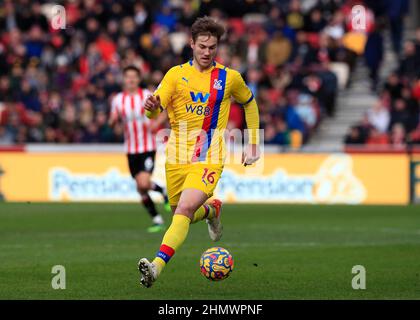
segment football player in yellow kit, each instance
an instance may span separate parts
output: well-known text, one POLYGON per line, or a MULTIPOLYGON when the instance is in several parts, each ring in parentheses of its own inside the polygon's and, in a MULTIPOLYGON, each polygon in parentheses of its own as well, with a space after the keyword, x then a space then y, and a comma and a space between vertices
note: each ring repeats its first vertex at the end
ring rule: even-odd
POLYGON ((156 117, 165 108, 171 125, 171 131, 166 150, 166 170, 167 190, 171 207, 174 214, 171 224, 164 235, 162 243, 154 260, 150 262, 145 258, 140 259, 138 266, 141 278, 139 282, 146 287, 150 287, 158 277, 167 263, 185 240, 191 224, 205 219, 208 225, 210 238, 214 241, 219 240, 223 232, 220 218, 222 202, 216 199, 206 202, 212 195, 223 170, 225 145, 223 135, 227 125, 232 97, 243 106, 249 135, 249 143, 245 148, 242 161, 245 166, 256 162, 259 157, 259 114, 257 104, 251 91, 247 86, 239 72, 215 62, 218 44, 224 32, 224 28, 209 17, 197 18, 191 29, 191 47, 193 51, 193 58, 184 64, 173 67, 167 72, 154 94, 148 97, 145 103, 146 115, 151 118, 156 117))

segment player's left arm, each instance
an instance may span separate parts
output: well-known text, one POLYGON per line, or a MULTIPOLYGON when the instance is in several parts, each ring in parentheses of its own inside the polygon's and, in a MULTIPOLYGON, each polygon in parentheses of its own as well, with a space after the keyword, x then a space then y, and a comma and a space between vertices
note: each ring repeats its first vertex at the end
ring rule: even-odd
POLYGON ((248 131, 248 144, 245 148, 242 159, 242 163, 246 166, 254 163, 260 158, 259 135, 259 112, 257 104, 253 94, 239 73, 233 70, 234 74, 232 89, 232 95, 236 101, 242 105, 244 109, 246 122, 248 131))
POLYGON ((117 96, 115 96, 112 98, 110 114, 109 117, 108 124, 110 127, 114 127, 116 123, 117 123, 119 119, 117 101, 117 96))

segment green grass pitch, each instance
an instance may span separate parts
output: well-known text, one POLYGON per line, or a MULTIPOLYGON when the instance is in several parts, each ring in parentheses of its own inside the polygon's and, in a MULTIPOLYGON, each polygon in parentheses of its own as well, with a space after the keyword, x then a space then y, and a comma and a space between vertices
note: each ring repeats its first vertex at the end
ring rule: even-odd
POLYGON ((420 299, 420 208, 415 206, 314 206, 292 205, 225 205, 223 213, 224 236, 218 244, 231 252, 235 261, 235 269, 229 278, 221 282, 211 282, 200 275, 198 263, 201 253, 213 245, 208 236, 206 223, 201 222, 191 226, 190 233, 182 248, 178 251, 154 286, 149 289, 141 287, 138 280, 137 261, 142 257, 154 258, 163 234, 149 234, 144 231, 150 221, 145 212, 138 204, 29 204, 1 203, 0 208, 0 299, 387 299, 420 299), (66 269, 66 290, 53 290, 51 286, 51 267, 62 264, 66 269), (366 290, 353 290, 351 286, 352 276, 351 270, 354 265, 363 265, 366 269, 366 290))

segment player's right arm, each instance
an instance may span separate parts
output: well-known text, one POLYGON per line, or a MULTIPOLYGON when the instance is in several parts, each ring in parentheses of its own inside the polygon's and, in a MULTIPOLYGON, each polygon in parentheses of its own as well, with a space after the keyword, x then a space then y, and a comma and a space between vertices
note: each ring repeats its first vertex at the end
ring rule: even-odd
POLYGON ((172 68, 167 72, 159 85, 153 95, 151 95, 147 98, 145 102, 146 116, 149 118, 156 118, 164 108, 165 110, 171 102, 172 96, 176 89, 176 70, 179 66, 172 68))

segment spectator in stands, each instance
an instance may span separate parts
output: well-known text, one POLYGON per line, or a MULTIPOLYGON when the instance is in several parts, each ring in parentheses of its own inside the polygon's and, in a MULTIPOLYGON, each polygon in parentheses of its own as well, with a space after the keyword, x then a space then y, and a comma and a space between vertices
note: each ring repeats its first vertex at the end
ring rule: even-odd
POLYGON ((361 121, 358 126, 361 133, 361 135, 364 141, 366 142, 373 128, 373 126, 370 122, 367 113, 365 113, 361 121))
POLYGON ((347 145, 360 145, 365 143, 366 141, 365 137, 362 136, 360 129, 358 126, 352 126, 349 130, 349 131, 345 137, 344 142, 347 145))
POLYGON ((313 97, 307 94, 301 94, 298 96, 298 100, 295 109, 298 116, 304 122, 307 129, 307 131, 311 131, 316 126, 317 122, 317 114, 316 109, 313 103, 313 97))
POLYGON ((267 132, 265 134, 265 143, 270 144, 282 145, 283 146, 288 145, 290 142, 290 132, 286 122, 281 117, 277 117, 276 119, 275 117, 275 126, 270 126, 266 128, 267 132))
POLYGON ((277 31, 269 41, 267 45, 266 52, 266 61, 268 65, 272 66, 277 67, 282 65, 288 60, 291 53, 291 45, 289 40, 283 36, 282 32, 277 31))
POLYGON ((399 123, 395 123, 392 127, 391 132, 391 136, 390 140, 393 147, 405 147, 406 145, 406 131, 403 124, 399 123))
POLYGON ((331 20, 327 26, 324 31, 329 37, 335 41, 342 39, 345 33, 344 24, 344 16, 341 11, 336 11, 333 16, 331 20))
POLYGON ((408 14, 409 10, 409 0, 385 0, 386 8, 390 24, 391 38, 394 51, 397 55, 400 53, 404 30, 404 17, 408 14))
POLYGON ((323 15, 323 13, 320 9, 319 7, 314 7, 310 12, 305 18, 304 31, 314 33, 319 33, 326 27, 327 23, 327 21, 323 15))
POLYGON ((299 93, 295 90, 293 90, 288 93, 287 100, 282 100, 279 106, 281 108, 284 119, 288 128, 292 130, 296 130, 300 132, 304 138, 305 141, 308 138, 307 133, 308 135, 307 127, 305 123, 298 113, 296 109, 296 105, 298 104, 298 95, 299 93))
POLYGON ((368 112, 368 115, 367 115, 369 123, 376 129, 378 133, 386 133, 388 130, 390 122, 390 112, 383 105, 381 101, 379 99, 374 105, 368 112))
POLYGON ((399 65, 399 75, 406 78, 410 81, 416 78, 419 74, 420 62, 420 58, 416 50, 416 46, 414 41, 406 41, 404 45, 403 57, 402 58, 399 65))
POLYGON ((316 62, 316 49, 312 47, 308 41, 307 34, 302 31, 297 33, 292 55, 291 60, 295 68, 300 68, 304 65, 310 65, 316 62))
POLYGON ((407 110, 407 105, 405 100, 401 98, 397 99, 396 99, 394 104, 392 107, 391 115, 390 128, 393 128, 396 123, 400 124, 404 127, 405 131, 410 131, 415 128, 414 127, 413 121, 414 121, 408 109, 407 110))
POLYGON ((16 10, 17 14, 16 15, 16 20, 18 27, 21 31, 26 32, 32 28, 36 26, 40 28, 44 32, 48 32, 49 25, 46 17, 42 13, 42 9, 40 1, 34 1, 30 2, 30 6, 22 5, 19 6, 19 10, 16 10))
POLYGON ((378 72, 381 66, 384 55, 384 49, 382 31, 382 24, 377 24, 374 28, 374 30, 368 34, 367 42, 366 43, 364 53, 366 64, 369 69, 369 75, 371 79, 372 83, 372 90, 376 92, 379 80, 379 76, 378 72))
POLYGON ((291 0, 289 4, 289 9, 287 14, 286 15, 286 20, 288 25, 294 30, 299 30, 303 29, 304 25, 304 16, 301 7, 300 1, 298 0, 291 0))
POLYGON ((403 86, 397 73, 391 73, 388 77, 384 87, 387 92, 389 92, 391 100, 394 101, 394 100, 402 97, 402 92, 403 86))
POLYGON ((13 144, 14 140, 14 138, 11 132, 4 126, 0 126, 0 145, 8 145, 13 144))

